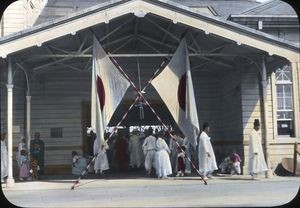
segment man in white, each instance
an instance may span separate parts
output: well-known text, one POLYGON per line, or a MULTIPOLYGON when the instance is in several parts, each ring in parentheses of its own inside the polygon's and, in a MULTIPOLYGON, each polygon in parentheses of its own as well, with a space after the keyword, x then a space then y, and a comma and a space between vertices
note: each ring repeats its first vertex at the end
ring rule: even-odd
MULTIPOLYGON (((109 148, 106 142, 100 148, 99 140, 96 134, 96 138, 94 141, 94 155, 98 154, 94 162, 94 166, 95 174, 102 174, 104 170, 108 170, 109 169, 109 165, 107 157, 106 150, 107 149, 109 148)), ((91 134, 94 134, 93 130, 92 132, 91 130, 91 134)))
POLYGON ((144 155, 143 154, 141 141, 141 137, 138 133, 138 130, 136 129, 135 128, 132 132, 132 136, 130 137, 128 149, 130 153, 130 165, 133 169, 136 166, 138 169, 143 163, 144 158, 143 160, 144 155))
POLYGON ((156 144, 156 138, 151 134, 153 134, 153 130, 152 127, 149 127, 148 130, 148 134, 149 136, 145 138, 145 140, 142 147, 145 155, 145 168, 149 176, 151 173, 152 167, 155 168, 155 162, 156 144))
POLYGON ((254 128, 251 133, 250 135, 249 142, 249 164, 248 162, 249 168, 249 173, 252 177, 254 180, 258 173, 263 172, 268 170, 265 160, 261 142, 261 136, 259 131, 260 129, 260 123, 258 119, 255 119, 254 124, 254 128))
POLYGON ((158 137, 156 141, 156 155, 155 160, 156 166, 156 173, 158 178, 163 178, 163 179, 167 178, 168 175, 172 174, 172 170, 169 156, 170 152, 170 150, 164 139, 162 139, 163 134, 162 130, 161 132, 158 132, 158 137))
POLYGON ((204 180, 205 180, 209 179, 207 177, 211 178, 212 177, 212 173, 213 171, 218 169, 217 166, 215 155, 210 141, 210 136, 209 138, 208 134, 210 131, 210 127, 208 123, 204 121, 203 126, 203 130, 201 134, 200 135, 198 150, 199 166, 199 171, 201 175, 202 175, 204 180))
POLYGON ((4 183, 4 178, 7 177, 8 173, 8 153, 6 143, 5 144, 6 133, 2 132, 1 133, 1 183, 4 183))

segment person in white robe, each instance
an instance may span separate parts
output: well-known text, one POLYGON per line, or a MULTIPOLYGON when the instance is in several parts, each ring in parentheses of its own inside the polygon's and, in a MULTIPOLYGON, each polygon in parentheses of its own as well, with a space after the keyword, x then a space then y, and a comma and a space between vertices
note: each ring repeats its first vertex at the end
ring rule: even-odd
POLYGON ((262 147, 261 140, 260 127, 260 123, 258 119, 255 119, 254 124, 254 128, 251 133, 250 135, 249 142, 249 160, 248 167, 249 173, 252 177, 252 179, 255 179, 256 175, 260 173, 268 170, 265 160, 265 159, 262 147))
POLYGON ((103 172, 104 171, 109 169, 109 165, 107 157, 106 150, 107 149, 109 148, 108 144, 105 142, 100 148, 99 140, 96 134, 96 139, 94 141, 94 145, 93 147, 94 151, 94 155, 98 154, 94 162, 94 166, 95 174, 102 174, 103 172))
POLYGON ((136 166, 137 168, 141 167, 144 161, 144 157, 142 148, 141 137, 138 133, 138 130, 136 129, 134 129, 131 136, 129 141, 128 150, 130 153, 130 167, 134 168, 136 166))
POLYGON ((8 153, 6 143, 5 144, 6 133, 2 133, 1 131, 1 183, 4 183, 4 178, 8 176, 8 153))
POLYGON ((213 171, 218 169, 215 156, 210 140, 211 139, 208 135, 209 131, 210 133, 210 128, 208 123, 204 121, 203 126, 203 130, 201 134, 200 135, 198 150, 198 151, 199 171, 203 178, 203 179, 207 180, 209 176, 210 179, 212 176, 213 171))
POLYGON ((151 134, 153 134, 153 130, 150 126, 147 131, 148 131, 148 137, 146 137, 142 146, 143 147, 143 151, 145 156, 145 160, 144 165, 146 170, 149 176, 151 173, 152 168, 155 168, 155 162, 156 144, 156 138, 151 134))
POLYGON ((156 174, 158 178, 163 178, 163 179, 167 178, 168 175, 172 174, 172 169, 169 156, 170 152, 170 150, 167 144, 164 139, 160 138, 162 137, 162 133, 158 133, 158 137, 156 141, 156 145, 155 164, 156 174))
POLYGON ((170 144, 171 156, 170 160, 171 158, 171 164, 173 173, 177 173, 177 162, 178 156, 177 158, 178 154, 178 145, 175 143, 178 142, 180 146, 183 145, 183 139, 178 132, 174 134, 171 134, 174 136, 170 138, 170 144))
POLYGON ((190 158, 191 160, 191 153, 192 147, 188 139, 185 137, 183 141, 183 145, 185 148, 185 174, 190 174, 191 172, 191 165, 189 160, 187 159, 190 158))

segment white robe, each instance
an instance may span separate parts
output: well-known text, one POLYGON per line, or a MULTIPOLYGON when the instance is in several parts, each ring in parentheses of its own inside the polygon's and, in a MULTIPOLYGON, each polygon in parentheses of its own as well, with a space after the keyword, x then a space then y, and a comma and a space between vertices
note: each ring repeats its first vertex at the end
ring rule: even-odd
POLYGON ((269 170, 268 169, 265 160, 261 142, 261 136, 259 132, 253 129, 250 135, 249 142, 249 158, 248 169, 250 174, 254 173, 255 174, 269 170), (257 153, 257 155, 253 154, 256 153, 257 153))
POLYGON ((130 153, 130 166, 133 167, 136 165, 138 167, 139 167, 143 164, 144 160, 144 158, 141 141, 141 137, 137 135, 133 135, 130 137, 128 149, 130 153))
POLYGON ((210 141, 210 137, 203 131, 200 135, 198 150, 199 169, 199 172, 203 175, 205 175, 218 169, 214 152, 210 141), (210 156, 211 157, 208 157, 207 152, 209 152, 210 156))
POLYGON ((156 149, 157 151, 155 155, 155 165, 156 173, 158 177, 165 177, 171 174, 172 174, 172 169, 169 156, 170 150, 168 146, 165 141, 161 138, 158 138, 156 142, 156 149))
POLYGON ((156 144, 156 138, 153 136, 151 135, 147 137, 146 138, 143 144, 143 149, 145 156, 145 169, 149 172, 150 172, 152 167, 155 168, 155 162, 156 144))
POLYGON ((1 179, 2 179, 8 175, 8 153, 7 148, 5 142, 6 141, 1 141, 1 179))
POLYGON ((110 147, 106 144, 108 143, 105 143, 105 146, 102 150, 100 147, 98 138, 97 137, 94 141, 94 155, 99 152, 99 153, 96 158, 94 162, 94 170, 96 171, 98 170, 103 171, 109 169, 109 165, 106 152, 106 148, 107 149, 110 147))

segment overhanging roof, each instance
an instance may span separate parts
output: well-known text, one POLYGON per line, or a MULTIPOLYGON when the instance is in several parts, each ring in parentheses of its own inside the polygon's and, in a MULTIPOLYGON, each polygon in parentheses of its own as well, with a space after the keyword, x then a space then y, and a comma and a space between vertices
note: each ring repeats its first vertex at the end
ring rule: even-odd
POLYGON ((52 40, 101 23, 106 22, 117 17, 130 13, 138 12, 143 13, 151 13, 169 19, 173 20, 174 23, 178 22, 204 31, 236 42, 239 44, 243 44, 268 52, 268 53, 285 57, 291 61, 299 61, 299 47, 295 44, 247 27, 228 21, 221 20, 221 19, 198 14, 194 12, 189 8, 173 2, 165 0, 115 0, 101 4, 66 17, 35 26, 29 29, 4 37, 0 39, 0 56, 4 57, 15 52, 52 40))

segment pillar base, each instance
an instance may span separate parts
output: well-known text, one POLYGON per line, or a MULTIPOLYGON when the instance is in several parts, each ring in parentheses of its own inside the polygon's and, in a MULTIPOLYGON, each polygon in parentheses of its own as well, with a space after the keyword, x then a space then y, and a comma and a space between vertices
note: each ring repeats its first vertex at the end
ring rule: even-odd
POLYGON ((6 187, 9 188, 13 187, 15 183, 15 181, 12 177, 11 179, 6 179, 6 187))

